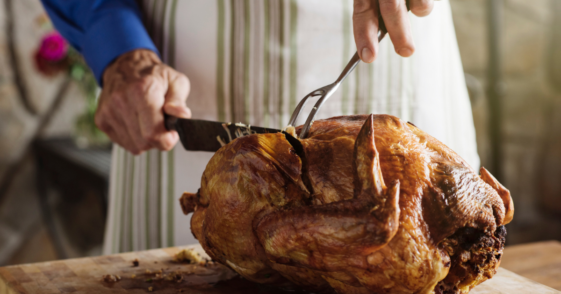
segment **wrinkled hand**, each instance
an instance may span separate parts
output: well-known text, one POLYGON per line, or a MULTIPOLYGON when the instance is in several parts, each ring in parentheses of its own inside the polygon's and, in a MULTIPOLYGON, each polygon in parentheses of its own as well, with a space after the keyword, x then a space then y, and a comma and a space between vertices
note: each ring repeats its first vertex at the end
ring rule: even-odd
MULTIPOLYGON (((362 61, 368 63, 373 62, 378 53, 378 42, 377 38, 379 25, 378 19, 381 14, 396 52, 403 57, 408 57, 412 55, 415 49, 413 41, 406 3, 406 0, 354 0, 353 25, 354 35, 357 49, 362 61)), ((409 0, 409 6, 412 12, 418 16, 426 16, 432 11, 434 0, 409 0)))
POLYGON ((190 110, 186 105, 186 100, 190 90, 190 83, 186 76, 176 71, 162 62, 154 52, 143 49, 138 49, 124 54, 116 59, 114 63, 107 67, 103 75, 103 82, 104 86, 99 99, 98 107, 95 117, 95 124, 115 142, 135 155, 156 147, 161 150, 171 150, 178 140, 178 134, 174 131, 167 131, 164 126, 164 112, 170 115, 183 118, 190 118, 191 114, 190 110))

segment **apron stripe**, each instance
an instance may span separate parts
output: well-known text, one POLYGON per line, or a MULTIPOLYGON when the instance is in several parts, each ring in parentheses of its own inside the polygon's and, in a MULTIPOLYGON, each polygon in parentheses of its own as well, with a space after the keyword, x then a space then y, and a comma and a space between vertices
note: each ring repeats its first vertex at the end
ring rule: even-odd
POLYGON ((123 199, 122 188, 121 188, 123 176, 123 162, 125 157, 121 147, 117 145, 115 145, 117 155, 115 160, 118 160, 117 165, 117 174, 115 184, 115 199, 114 222, 113 242, 112 251, 115 252, 119 252, 119 245, 121 224, 121 220, 119 217, 121 214, 121 202, 123 199))
POLYGON ((151 162, 154 151, 147 151, 146 157, 146 161, 145 186, 144 212, 145 226, 145 244, 144 248, 150 248, 150 204, 149 200, 152 195, 151 190, 151 186, 150 184, 152 180, 151 173, 152 169, 151 168, 151 162))
POLYGON ((132 251, 133 237, 133 208, 134 186, 135 162, 135 158, 133 155, 129 155, 129 161, 130 161, 129 165, 131 166, 129 174, 128 183, 128 195, 127 200, 128 218, 128 229, 127 234, 128 243, 126 247, 126 251, 132 251))
MULTIPOLYGON (((167 8, 168 0, 163 0, 163 7, 160 12, 160 25, 159 29, 158 42, 160 50, 163 50, 164 40, 164 26, 163 24, 165 20, 165 17, 167 8)), ((160 52, 163 54, 163 51, 160 52)))
POLYGON ((124 214, 125 220, 124 222, 126 226, 126 234, 123 234, 124 242, 123 241, 124 251, 131 251, 132 231, 132 220, 131 216, 132 210, 133 185, 134 169, 134 156, 128 152, 127 157, 127 166, 133 168, 128 168, 127 177, 125 184, 126 186, 126 196, 123 208, 125 212, 124 214))
POLYGON ((151 174, 150 181, 152 182, 151 187, 149 203, 149 222, 150 224, 149 229, 149 234, 150 242, 147 248, 157 248, 159 240, 158 240, 159 222, 158 223, 159 215, 158 204, 160 200, 158 197, 160 196, 160 183, 161 175, 158 168, 160 159, 160 151, 154 150, 151 157, 151 165, 152 167, 150 173, 151 174))
POLYGON ((218 0, 218 22, 217 45, 217 68, 216 72, 217 88, 217 99, 218 121, 226 121, 225 108, 225 103, 224 74, 225 76, 224 67, 224 62, 225 31, 225 5, 224 0, 218 0))
POLYGON ((290 112, 296 107, 297 99, 296 95, 297 77, 297 36, 298 14, 298 7, 297 0, 290 0, 290 97, 288 113, 286 114, 290 115, 290 112))
POLYGON ((372 105, 372 101, 374 98, 374 92, 373 94, 374 89, 374 85, 376 81, 374 79, 374 69, 375 65, 371 63, 368 67, 368 74, 367 79, 368 83, 368 88, 366 98, 366 109, 368 113, 372 113, 373 111, 372 105))
POLYGON ((173 0, 171 7, 170 16, 169 15, 168 38, 168 53, 167 64, 175 68, 176 64, 175 63, 175 38, 176 30, 175 21, 177 5, 177 0, 173 0))
POLYGON ((127 154, 123 149, 122 153, 123 161, 123 166, 122 177, 119 186, 120 190, 119 194, 120 198, 118 211, 119 221, 119 225, 120 229, 117 236, 118 240, 117 245, 119 246, 118 251, 123 253, 123 247, 122 249, 123 244, 122 237, 125 233, 126 229, 124 222, 124 210, 123 212, 124 203, 126 200, 126 190, 125 192, 126 185, 123 183, 126 179, 127 169, 125 168, 127 165, 127 154))
POLYGON ((234 84, 235 90, 234 94, 235 99, 234 102, 235 110, 234 114, 235 120, 234 122, 241 122, 243 119, 243 95, 244 77, 243 66, 244 58, 243 51, 244 53, 243 42, 243 25, 242 27, 244 9, 243 8, 243 0, 241 1, 235 1, 235 15, 236 15, 234 28, 236 33, 234 43, 234 57, 235 67, 236 73, 233 78, 235 79, 234 84))
POLYGON ((278 79, 279 83, 278 94, 277 117, 278 117, 277 126, 282 127, 283 123, 283 119, 284 89, 284 70, 285 50, 284 46, 285 42, 285 29, 284 25, 285 17, 285 9, 284 0, 278 1, 279 5, 279 33, 278 37, 279 47, 279 66, 278 79))
POLYGON ((167 186, 168 190, 167 191, 167 243, 165 246, 169 247, 170 246, 174 246, 174 211, 175 197, 174 184, 175 186, 174 179, 174 152, 170 150, 167 154, 168 165, 167 182, 168 180, 167 186))
MULTIPOLYGON (((351 27, 350 11, 349 6, 349 1, 345 0, 342 1, 343 9, 342 11, 343 15, 342 19, 343 21, 342 25, 343 35, 343 56, 342 61, 343 59, 342 70, 346 65, 350 54, 349 45, 348 45, 351 41, 350 35, 351 27)), ((341 106, 342 114, 345 115, 349 113, 348 105, 349 101, 348 100, 349 82, 347 82, 342 84, 342 95, 341 106)))
POLYGON ((236 0, 231 0, 230 3, 230 48, 230 75, 229 79, 230 83, 229 85, 230 89, 230 116, 232 121, 235 122, 236 120, 235 103, 236 97, 235 84, 236 86, 235 80, 236 74, 235 70, 236 68, 235 64, 236 58, 234 58, 235 54, 235 50, 236 30, 235 32, 236 13, 235 8, 236 0))
POLYGON ((236 7, 237 11, 236 28, 237 33, 236 44, 236 63, 237 73, 235 77, 236 79, 236 122, 244 122, 245 114, 244 115, 245 109, 244 103, 245 95, 245 50, 246 52, 244 34, 245 25, 244 27, 245 13, 244 0, 236 1, 237 6, 236 7))
POLYGON ((150 35, 154 35, 155 27, 155 20, 156 6, 158 2, 159 1, 153 1, 153 3, 152 8, 150 21, 149 28, 150 35))
POLYGON ((270 1, 266 0, 262 3, 264 3, 264 42, 263 68, 264 73, 263 82, 263 105, 264 123, 265 127, 270 127, 270 88, 269 90, 270 82, 270 60, 271 56, 270 45, 270 35, 271 25, 270 18, 271 12, 270 1))
POLYGON ((158 167, 157 170, 158 172, 156 176, 157 178, 158 186, 157 184, 158 189, 156 198, 156 202, 155 219, 157 224, 156 229, 157 236, 156 238, 157 242, 156 245, 159 249, 161 247, 162 223, 161 219, 162 199, 163 198, 162 193, 163 186, 162 179, 162 173, 163 169, 162 164, 162 160, 163 152, 159 151, 157 153, 158 162, 157 163, 158 167))
POLYGON ((409 112, 410 120, 413 121, 414 117, 413 118, 414 113, 414 109, 416 101, 415 100, 415 93, 413 90, 414 87, 413 82, 414 81, 413 76, 413 70, 412 66, 413 58, 410 62, 409 66, 410 66, 408 70, 407 70, 409 78, 408 84, 409 88, 409 96, 410 96, 407 107, 409 108, 409 112))
POLYGON ((270 70, 269 68, 270 76, 270 88, 269 93, 270 99, 269 106, 271 117, 271 126, 277 127, 277 116, 278 95, 279 79, 277 74, 278 72, 278 60, 279 48, 277 40, 279 31, 278 26, 278 10, 276 4, 272 0, 268 1, 269 2, 271 23, 270 48, 270 70))
MULTIPOLYGON (((390 107, 391 92, 392 70, 392 61, 391 54, 385 50, 388 62, 388 63, 386 67, 386 75, 385 73, 384 77, 386 80, 386 86, 385 91, 386 89, 385 98, 385 106, 384 113, 385 113, 389 114, 391 110, 390 107)), ((384 46, 386 50, 388 46, 384 46)), ((386 41, 386 45, 388 42, 390 41, 386 41)))
POLYGON ((369 110, 367 103, 368 105, 369 92, 370 88, 371 80, 369 80, 369 74, 370 70, 373 66, 373 64, 362 64, 361 72, 360 72, 362 83, 361 81, 360 105, 359 114, 366 114, 370 113, 369 110))
POLYGON ((243 72, 244 70, 243 97, 243 122, 247 124, 250 122, 250 71, 249 65, 250 63, 250 22, 251 18, 250 13, 250 5, 249 0, 244 0, 243 4, 244 18, 244 65, 243 72))
POLYGON ((146 235, 148 225, 146 220, 148 215, 146 214, 147 208, 147 203, 146 198, 148 197, 149 185, 147 182, 148 175, 150 170, 149 167, 149 161, 150 151, 147 151, 145 156, 142 156, 142 173, 138 180, 138 185, 142 185, 142 190, 138 197, 139 208, 137 212, 138 216, 138 225, 139 223, 138 236, 140 249, 146 249, 148 245, 147 242, 147 233, 146 235))
POLYGON ((250 85, 251 92, 250 95, 251 114, 246 123, 262 126, 263 110, 262 100, 260 96, 262 92, 263 80, 262 64, 263 48, 263 23, 264 13, 262 9, 262 0, 257 1, 252 0, 251 11, 252 27, 255 31, 252 35, 251 48, 252 51, 250 55, 253 58, 249 58, 251 72, 250 85))
POLYGON ((163 54, 161 45, 159 41, 160 35, 161 33, 160 28, 161 30, 160 24, 161 20, 160 15, 161 17, 162 4, 167 0, 163 0, 159 1, 154 1, 154 2, 158 3, 153 5, 154 9, 152 13, 152 18, 151 22, 152 24, 152 28, 151 37, 155 45, 160 52, 162 54, 163 54))
POLYGON ((402 58, 396 54, 392 54, 395 58, 396 64, 393 66, 397 69, 397 73, 395 74, 394 81, 395 85, 394 86, 394 91, 391 96, 390 99, 392 102, 392 114, 398 117, 400 117, 401 116, 400 111, 399 102, 396 101, 401 101, 401 96, 400 98, 401 91, 403 84, 403 79, 399 77, 401 77, 403 73, 403 58, 402 58))
MULTIPOLYGON (((127 208, 128 194, 128 180, 130 171, 128 168, 124 170, 124 175, 122 187, 122 191, 121 212, 121 219, 122 231, 120 235, 120 251, 123 252, 127 251, 126 244, 126 237, 128 234, 128 225, 126 216, 128 212, 127 208)), ((129 154, 125 151, 124 166, 128 167, 129 163, 129 154)))
MULTIPOLYGON (((404 79, 405 79, 404 73, 404 69, 406 65, 406 63, 400 57, 400 74, 402 77, 399 81, 399 90, 397 99, 393 99, 401 102, 400 103, 399 105, 405 105, 407 97, 404 89, 405 83, 404 79)), ((400 107, 396 112, 397 116, 404 120, 408 121, 409 119, 407 113, 407 108, 405 107, 400 107)))
MULTIPOLYGON (((128 234, 128 225, 126 217, 128 213, 127 207, 128 197, 129 196, 128 191, 128 185, 129 179, 130 169, 126 168, 124 175, 124 183, 122 186, 122 194, 123 198, 121 202, 122 203, 121 212, 121 220, 123 231, 120 236, 121 241, 120 242, 120 251, 123 252, 127 251, 126 244, 126 237, 128 234)), ((130 157, 129 153, 125 152, 124 157, 124 166, 129 166, 129 157, 130 157)))
POLYGON ((388 100, 393 102, 391 103, 392 109, 392 114, 399 117, 400 115, 399 111, 398 106, 395 101, 400 101, 401 97, 399 96, 400 94, 401 89, 402 85, 402 79, 398 77, 400 77, 402 73, 402 61, 401 63, 402 58, 398 57, 393 54, 392 55, 396 57, 395 60, 396 61, 393 67, 395 67, 396 71, 394 75, 393 84, 394 82, 392 94, 388 100))
POLYGON ((354 72, 355 78, 355 91, 354 114, 358 114, 359 113, 360 103, 360 78, 360 69, 363 67, 357 66, 357 68, 355 68, 355 74, 354 72))

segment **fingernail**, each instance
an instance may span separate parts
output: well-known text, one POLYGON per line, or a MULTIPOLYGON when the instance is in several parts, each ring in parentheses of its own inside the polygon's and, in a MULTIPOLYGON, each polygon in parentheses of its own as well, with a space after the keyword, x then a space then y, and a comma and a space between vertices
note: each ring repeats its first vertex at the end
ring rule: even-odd
POLYGON ((373 57, 373 53, 372 52, 369 48, 365 47, 362 50, 361 54, 361 58, 363 62, 368 63, 372 62, 373 57))
POLYGON ((407 57, 411 56, 413 52, 412 51, 411 49, 407 48, 403 48, 399 50, 398 53, 400 55, 403 57, 407 57))

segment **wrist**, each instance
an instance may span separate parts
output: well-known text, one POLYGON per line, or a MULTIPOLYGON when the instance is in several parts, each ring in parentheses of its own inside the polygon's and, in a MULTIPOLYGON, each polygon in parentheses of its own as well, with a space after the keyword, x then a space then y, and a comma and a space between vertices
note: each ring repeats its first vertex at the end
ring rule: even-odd
POLYGON ((104 84, 106 84, 106 80, 111 79, 115 73, 119 73, 126 76, 140 76, 142 71, 149 68, 154 66, 162 63, 162 62, 158 55, 154 51, 147 49, 136 49, 125 53, 116 58, 105 70, 102 76, 104 84))

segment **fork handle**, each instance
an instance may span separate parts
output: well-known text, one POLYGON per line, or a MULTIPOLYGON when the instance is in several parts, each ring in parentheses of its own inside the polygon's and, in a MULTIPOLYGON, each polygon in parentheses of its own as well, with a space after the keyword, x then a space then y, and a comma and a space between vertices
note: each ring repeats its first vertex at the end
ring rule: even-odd
POLYGON ((339 84, 351 73, 361 60, 358 54, 358 50, 353 56, 344 69, 340 75, 335 82, 335 84, 339 84))

